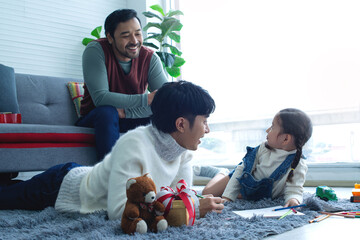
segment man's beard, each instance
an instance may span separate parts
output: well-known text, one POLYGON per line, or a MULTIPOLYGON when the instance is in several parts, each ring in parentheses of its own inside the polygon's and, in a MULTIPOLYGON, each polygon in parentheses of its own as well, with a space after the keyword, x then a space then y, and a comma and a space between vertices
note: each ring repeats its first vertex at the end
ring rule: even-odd
POLYGON ((137 44, 130 44, 126 45, 125 50, 126 51, 121 51, 117 46, 115 42, 115 48, 119 54, 123 56, 124 57, 132 59, 134 59, 138 57, 140 52, 141 43, 140 42, 137 44), (129 48, 133 48, 131 47, 136 47, 138 48, 136 52, 137 53, 132 54, 127 52, 126 49, 129 48))

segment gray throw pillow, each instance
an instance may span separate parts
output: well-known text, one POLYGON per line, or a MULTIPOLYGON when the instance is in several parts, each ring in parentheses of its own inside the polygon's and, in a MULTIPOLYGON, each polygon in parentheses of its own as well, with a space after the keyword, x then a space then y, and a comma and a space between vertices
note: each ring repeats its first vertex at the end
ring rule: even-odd
POLYGON ((17 97, 16 89, 15 76, 14 69, 10 67, 0 64, 0 112, 5 112, 20 113, 19 108, 17 97))

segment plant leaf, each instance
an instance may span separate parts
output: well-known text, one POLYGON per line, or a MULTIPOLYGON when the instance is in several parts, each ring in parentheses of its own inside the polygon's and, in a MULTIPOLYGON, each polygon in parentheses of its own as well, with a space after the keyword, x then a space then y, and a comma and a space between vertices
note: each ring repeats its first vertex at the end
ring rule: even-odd
POLYGON ((168 35, 170 39, 174 40, 175 42, 180 43, 180 35, 177 34, 173 32, 170 32, 168 35))
POLYGON ((85 46, 89 45, 87 44, 94 40, 96 39, 89 38, 85 38, 82 40, 82 44, 85 46))
POLYGON ((182 11, 176 10, 170 10, 166 14, 160 4, 156 4, 149 7, 162 15, 149 11, 143 13, 143 15, 148 18, 156 18, 160 20, 160 23, 153 22, 149 22, 142 30, 149 35, 144 40, 143 45, 149 47, 153 48, 161 51, 156 51, 156 53, 159 57, 164 67, 171 77, 176 77, 180 76, 180 68, 185 62, 184 58, 179 57, 183 54, 177 47, 167 43, 165 41, 168 37, 175 42, 180 43, 181 38, 178 32, 182 29, 183 26, 179 19, 172 16, 184 15, 182 11), (147 32, 151 27, 153 27, 161 30, 161 33, 151 33, 147 32), (149 42, 146 40, 150 40, 154 39, 159 42, 160 46, 158 48, 158 43, 154 41, 149 42), (167 49, 162 50, 169 47, 170 51, 167 49))
POLYGON ((164 64, 165 67, 172 67, 173 64, 175 60, 176 56, 173 54, 165 52, 156 52, 158 56, 159 56, 161 60, 164 64))
POLYGON ((181 56, 182 54, 183 53, 179 50, 178 49, 178 48, 167 43, 162 44, 163 47, 167 47, 170 48, 171 52, 176 55, 181 56))
POLYGON ((172 47, 171 45, 170 50, 174 55, 181 56, 182 54, 182 52, 175 47, 173 45, 172 47))
POLYGON ((172 27, 172 31, 180 31, 181 30, 183 26, 180 21, 176 22, 172 27))
POLYGON ((154 10, 160 12, 158 13, 162 14, 162 16, 165 16, 164 12, 161 6, 157 4, 155 5, 150 6, 150 8, 154 10))
POLYGON ((161 28, 163 32, 180 31, 183 25, 182 25, 178 19, 174 18, 169 18, 167 16, 161 24, 161 28))
POLYGON ((173 67, 180 67, 185 64, 186 61, 182 58, 180 57, 176 57, 173 64, 173 67))
POLYGON ((155 39, 161 43, 163 39, 161 38, 163 38, 162 34, 150 33, 148 33, 153 35, 149 36, 143 40, 145 41, 151 39, 155 39))
POLYGON ((97 38, 97 39, 101 38, 100 34, 102 29, 102 26, 99 26, 95 28, 91 33, 91 35, 97 38))
POLYGON ((179 77, 181 75, 180 68, 176 67, 170 67, 172 68, 166 67, 166 71, 170 74, 169 75, 175 78, 179 77))
POLYGON ((184 15, 182 11, 178 10, 173 11, 175 10, 169 10, 169 12, 165 15, 169 17, 177 15, 184 15))
POLYGON ((163 19, 161 17, 154 13, 150 12, 143 12, 143 15, 146 17, 151 18, 155 17, 159 19, 161 22, 163 19))
POLYGON ((178 43, 180 40, 179 36, 178 38, 176 33, 174 36, 173 29, 179 29, 179 26, 182 27, 182 24, 177 19, 173 18, 167 18, 161 23, 161 27, 162 31, 161 33, 164 39, 167 37, 174 38, 178 43))
POLYGON ((161 31, 161 27, 160 23, 155 23, 149 22, 143 29, 143 31, 147 31, 150 27, 154 27, 160 29, 161 31))
POLYGON ((147 42, 143 42, 143 45, 149 47, 151 47, 157 50, 159 49, 159 47, 153 43, 147 42))

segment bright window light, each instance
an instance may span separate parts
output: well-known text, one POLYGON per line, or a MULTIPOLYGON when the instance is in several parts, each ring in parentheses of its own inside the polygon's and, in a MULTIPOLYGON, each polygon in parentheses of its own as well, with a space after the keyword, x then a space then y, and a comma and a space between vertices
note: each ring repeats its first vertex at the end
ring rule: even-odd
POLYGON ((181 46, 186 63, 182 68, 182 78, 203 86, 214 97, 217 107, 215 112, 209 119, 210 125, 217 125, 216 130, 208 135, 197 154, 199 159, 215 165, 226 165, 237 164, 243 156, 246 145, 253 145, 265 140, 265 126, 279 110, 289 107, 300 108, 310 115, 320 116, 314 123, 314 134, 307 147, 310 162, 318 163, 341 162, 360 162, 360 154, 356 147, 360 145, 360 122, 359 118, 360 106, 360 2, 356 0, 307 0, 299 1, 277 0, 240 1, 228 0, 219 1, 197 0, 180 0, 179 5, 184 14, 181 19, 183 24, 181 46), (242 131, 220 126, 230 122, 238 123, 242 131), (258 126, 245 127, 253 121, 259 122, 258 126))

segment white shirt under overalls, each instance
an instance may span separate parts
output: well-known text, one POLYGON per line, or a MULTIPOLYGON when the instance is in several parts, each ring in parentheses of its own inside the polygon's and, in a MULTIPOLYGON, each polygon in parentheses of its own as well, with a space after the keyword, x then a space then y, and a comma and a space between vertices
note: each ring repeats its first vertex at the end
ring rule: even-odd
MULTIPOLYGON (((272 192, 272 198, 284 197, 286 203, 290 199, 295 198, 301 203, 303 200, 303 187, 305 180, 307 170, 307 166, 303 159, 301 158, 297 167, 295 168, 293 177, 291 182, 286 181, 288 175, 290 171, 290 168, 279 180, 274 182, 272 192)), ((256 156, 252 172, 253 177, 257 180, 260 180, 264 178, 268 178, 280 165, 286 158, 287 156, 296 152, 296 150, 291 151, 287 151, 278 149, 271 150, 265 147, 265 141, 260 146, 256 156)), ((236 168, 226 187, 224 192, 222 196, 230 199, 234 202, 236 200, 238 195, 240 192, 240 185, 237 179, 243 174, 244 164, 239 164, 236 168)))

